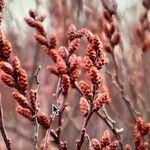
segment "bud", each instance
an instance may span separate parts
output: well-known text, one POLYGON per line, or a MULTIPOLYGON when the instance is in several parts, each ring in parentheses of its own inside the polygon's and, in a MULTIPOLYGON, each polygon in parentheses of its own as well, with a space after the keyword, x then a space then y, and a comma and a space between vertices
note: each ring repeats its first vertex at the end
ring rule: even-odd
POLYGON ((98 96, 94 102, 94 110, 99 110, 104 104, 108 104, 110 102, 108 93, 101 93, 103 94, 98 94, 98 96))
POLYGON ((143 0, 143 6, 147 9, 149 10, 150 8, 150 4, 149 0, 143 0))
POLYGON ((34 121, 31 111, 29 109, 21 107, 22 106, 17 106, 16 108, 16 112, 17 112, 25 118, 32 122, 34 121))
POLYGON ((55 35, 51 35, 50 40, 49 44, 50 42, 50 48, 54 49, 55 48, 57 44, 57 40, 55 35))
POLYGON ((82 72, 78 69, 75 69, 70 75, 71 84, 72 83, 74 83, 79 77, 81 73, 82 72))
POLYGON ((6 74, 2 74, 1 76, 1 80, 8 86, 11 87, 15 87, 16 85, 15 81, 14 80, 10 75, 6 74))
POLYGON ((42 35, 45 35, 45 32, 42 22, 41 22, 37 20, 35 22, 35 27, 38 32, 42 35))
POLYGON ((115 33, 112 37, 111 41, 114 46, 118 44, 119 44, 121 38, 120 33, 115 33))
POLYGON ((150 123, 145 123, 143 128, 142 135, 145 135, 149 133, 150 131, 150 123))
POLYGON ((119 145, 119 143, 116 139, 116 141, 112 142, 109 146, 111 150, 115 150, 118 149, 119 145))
POLYGON ((24 69, 20 68, 19 71, 18 83, 22 91, 23 89, 24 93, 27 89, 28 82, 27 75, 26 71, 24 69))
POLYGON ((76 34, 76 30, 77 31, 75 26, 72 24, 69 26, 68 33, 68 39, 71 41, 75 38, 76 34))
POLYGON ((104 45, 104 49, 109 53, 113 53, 113 50, 110 44, 109 43, 105 43, 104 45))
POLYGON ((38 121, 41 126, 43 126, 43 128, 47 130, 48 129, 49 129, 51 122, 52 121, 51 118, 50 118, 44 113, 40 111, 39 110, 37 116, 38 114, 38 121))
POLYGON ((21 66, 19 58, 17 56, 13 56, 12 60, 12 64, 14 71, 14 73, 18 74, 21 66))
POLYGON ((36 21, 32 18, 26 18, 24 19, 27 24, 32 27, 36 27, 36 21))
POLYGON ((98 56, 96 63, 96 67, 98 70, 102 68, 102 67, 106 62, 106 55, 103 51, 99 54, 99 58, 98 56))
POLYGON ((69 46, 68 50, 70 54, 73 54, 76 50, 77 52, 77 50, 79 47, 80 40, 81 39, 77 38, 72 41, 71 42, 69 45, 69 46))
POLYGON ((91 141, 91 142, 93 149, 94 150, 101 150, 100 144, 98 140, 95 138, 94 137, 91 141))
POLYGON ((30 109, 31 110, 30 104, 29 103, 26 97, 18 92, 16 91, 15 90, 12 94, 12 95, 14 98, 18 103, 18 104, 24 108, 30 109))
POLYGON ((136 122, 136 126, 139 131, 142 131, 144 125, 144 121, 143 118, 139 117, 137 117, 136 122))
POLYGON ((54 62, 57 63, 61 58, 61 57, 55 49, 50 49, 49 54, 54 62))
POLYGON ((4 61, 1 61, 0 64, 0 68, 7 74, 8 74, 12 75, 13 73, 13 67, 11 66, 12 65, 4 61))
POLYGON ((58 70, 56 66, 52 66, 48 65, 47 68, 48 71, 53 74, 58 75, 59 75, 59 74, 58 70))
POLYGON ((40 34, 36 34, 35 37, 36 41, 40 43, 41 45, 45 45, 48 46, 48 44, 47 40, 44 36, 40 34))
POLYGON ((93 48, 91 44, 88 44, 86 52, 86 56, 88 56, 90 60, 92 60, 94 63, 96 56, 96 52, 93 48))
POLYGON ((68 51, 67 51, 66 47, 62 46, 60 48, 59 46, 58 53, 63 59, 66 59, 68 55, 68 51))
POLYGON ((100 141, 101 146, 104 147, 105 147, 109 145, 111 141, 110 136, 110 134, 108 130, 106 130, 105 132, 104 130, 102 137, 100 141))
POLYGON ((80 108, 80 110, 83 116, 86 117, 89 112, 90 108, 90 106, 86 98, 82 97, 80 100, 79 104, 80 108))
POLYGON ((5 39, 4 44, 2 48, 2 52, 4 56, 8 59, 9 58, 12 51, 11 43, 7 40, 6 41, 5 39))
POLYGON ((89 72, 89 77, 92 83, 92 84, 96 86, 96 88, 99 88, 101 86, 102 82, 102 78, 98 72, 98 71, 96 67, 92 67, 89 72))
POLYGON ((131 146, 128 144, 125 145, 125 150, 132 150, 131 146))
POLYGON ((92 99, 93 93, 92 95, 92 91, 90 87, 85 81, 81 80, 79 83, 80 87, 81 90, 85 97, 85 98, 89 100, 90 99, 92 99))
POLYGON ((90 70, 93 66, 93 62, 91 61, 89 57, 85 56, 84 58, 85 68, 87 71, 91 71, 90 70))
POLYGON ((117 1, 115 0, 101 0, 104 8, 109 11, 109 12, 113 14, 116 13, 118 5, 117 1))
POLYGON ((34 19, 36 19, 34 18, 38 15, 37 12, 31 9, 30 8, 29 13, 30 17, 34 19))
POLYGON ((62 83, 62 92, 65 96, 67 94, 70 86, 70 79, 68 75, 67 74, 63 74, 62 77, 61 81, 62 83))
POLYGON ((61 60, 58 60, 56 64, 57 70, 59 74, 63 74, 67 73, 68 70, 65 62, 63 59, 59 59, 61 60))
POLYGON ((29 96, 32 109, 35 110, 36 110, 36 94, 37 94, 36 90, 31 89, 29 92, 29 96))
POLYGON ((74 54, 72 54, 69 59, 69 64, 70 70, 74 70, 78 67, 79 63, 79 58, 74 54))

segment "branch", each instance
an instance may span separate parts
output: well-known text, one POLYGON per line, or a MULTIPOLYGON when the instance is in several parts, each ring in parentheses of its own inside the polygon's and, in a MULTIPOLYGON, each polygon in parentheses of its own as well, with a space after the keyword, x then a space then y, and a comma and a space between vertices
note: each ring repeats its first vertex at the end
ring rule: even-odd
POLYGON ((1 99, 1 93, 0 95, 0 130, 4 141, 7 148, 7 150, 12 150, 11 145, 11 141, 8 136, 5 128, 4 122, 3 111, 1 99))
POLYGON ((130 100, 130 99, 127 98, 125 94, 124 87, 120 81, 117 73, 118 72, 117 69, 117 65, 116 67, 117 64, 115 60, 114 56, 112 56, 113 58, 114 64, 115 62, 116 73, 115 77, 108 71, 105 72, 111 77, 111 78, 113 85, 118 89, 121 94, 122 99, 123 99, 127 106, 134 120, 136 119, 134 118, 136 118, 134 114, 138 115, 139 117, 140 113, 136 111, 133 105, 130 100))
MULTIPOLYGON (((110 129, 114 135, 119 141, 120 146, 121 150, 123 150, 123 145, 120 134, 123 130, 123 128, 119 129, 117 129, 113 126, 115 126, 114 122, 116 121, 113 121, 113 123, 109 121, 111 120, 106 119, 111 117, 106 116, 105 112, 104 114, 105 116, 102 115, 98 112, 96 112, 97 116, 101 118, 106 124, 110 129)), ((111 121, 113 120, 112 118, 111 121)))
POLYGON ((38 75, 41 68, 41 66, 39 66, 38 69, 34 75, 34 78, 36 83, 36 87, 35 102, 35 116, 34 114, 35 121, 35 125, 36 123, 35 128, 34 141, 33 145, 34 143, 35 149, 36 150, 38 150, 38 140, 39 136, 38 138, 39 131, 39 127, 38 118, 37 114, 39 110, 39 102, 37 98, 37 91, 40 83, 38 79, 38 75))

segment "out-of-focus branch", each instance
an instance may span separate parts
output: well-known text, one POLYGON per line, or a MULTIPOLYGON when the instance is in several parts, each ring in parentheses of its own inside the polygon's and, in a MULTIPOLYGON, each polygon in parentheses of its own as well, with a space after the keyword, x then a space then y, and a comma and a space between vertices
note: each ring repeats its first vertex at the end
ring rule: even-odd
POLYGON ((115 57, 116 56, 112 55, 113 56, 113 60, 115 64, 116 75, 114 76, 108 71, 105 72, 111 77, 111 78, 113 85, 118 89, 121 94, 122 99, 123 99, 128 107, 131 114, 134 120, 135 120, 136 116, 134 115, 140 115, 140 113, 136 111, 132 103, 131 104, 131 100, 128 98, 126 96, 125 92, 124 87, 120 81, 119 78, 118 73, 117 69, 118 71, 117 66, 117 64, 115 58, 115 57))
POLYGON ((1 93, 0 96, 0 129, 3 139, 8 150, 12 150, 11 145, 11 141, 8 136, 6 130, 4 122, 3 111, 1 99, 1 93))
POLYGON ((20 131, 14 126, 10 126, 6 125, 6 129, 10 131, 11 132, 15 133, 17 135, 21 138, 26 140, 30 142, 32 141, 32 137, 26 135, 20 131))

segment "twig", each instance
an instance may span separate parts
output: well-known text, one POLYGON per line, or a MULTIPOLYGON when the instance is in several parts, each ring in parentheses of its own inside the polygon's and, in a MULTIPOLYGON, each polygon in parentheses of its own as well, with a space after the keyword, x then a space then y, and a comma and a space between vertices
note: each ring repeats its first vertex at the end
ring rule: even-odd
POLYGON ((106 110, 105 106, 103 106, 102 109, 103 112, 106 117, 106 119, 110 121, 113 125, 114 126, 116 122, 109 116, 106 110))
POLYGON ((5 128, 4 122, 3 111, 1 99, 1 93, 0 95, 0 130, 4 141, 7 148, 7 150, 12 150, 11 145, 11 141, 8 136, 5 128))
POLYGON ((67 104, 65 104, 65 99, 64 102, 62 103, 64 103, 59 113, 58 122, 58 126, 57 135, 59 142, 60 145, 60 137, 62 129, 61 127, 62 125, 62 119, 63 113, 65 109, 67 106, 67 104))
MULTIPOLYGON (((85 139, 86 129, 90 119, 94 112, 93 109, 93 101, 95 97, 95 95, 96 89, 94 83, 93 85, 93 100, 90 100, 90 111, 87 116, 84 120, 84 121, 81 133, 80 138, 81 139, 77 141, 77 150, 80 150, 83 143, 85 139)), ((75 86, 76 87, 78 91, 82 93, 76 81, 75 86)))
POLYGON ((56 91, 54 94, 54 100, 57 104, 57 99, 59 98, 61 91, 60 85, 61 81, 61 78, 59 76, 57 84, 56 91))
POLYGON ((93 150, 92 147, 91 141, 89 135, 87 134, 84 136, 86 137, 89 144, 89 150, 93 150))
POLYGON ((80 150, 83 143, 85 139, 86 128, 91 117, 93 113, 93 110, 91 109, 88 115, 84 120, 84 121, 81 133, 80 138, 81 139, 77 140, 77 150, 80 150))
POLYGON ((39 66, 38 69, 34 75, 34 78, 36 83, 36 87, 35 102, 35 116, 34 114, 35 124, 36 124, 35 127, 34 142, 33 144, 35 145, 35 150, 38 150, 38 141, 39 127, 38 118, 37 114, 39 110, 39 102, 37 98, 37 91, 40 83, 38 79, 38 75, 41 68, 41 66, 39 66))
MULTIPOLYGON (((115 69, 116 73, 114 77, 109 71, 106 71, 106 72, 111 78, 113 85, 118 89, 121 94, 122 99, 124 100, 133 118, 135 121, 135 117, 136 118, 134 114, 139 115, 140 115, 140 113, 136 111, 133 105, 130 100, 130 99, 127 98, 125 94, 124 87, 120 81, 118 76, 117 69, 118 71, 116 60, 115 62, 115 58, 113 54, 112 55, 115 66, 115 69)), ((106 66, 107 68, 107 65, 106 66)))

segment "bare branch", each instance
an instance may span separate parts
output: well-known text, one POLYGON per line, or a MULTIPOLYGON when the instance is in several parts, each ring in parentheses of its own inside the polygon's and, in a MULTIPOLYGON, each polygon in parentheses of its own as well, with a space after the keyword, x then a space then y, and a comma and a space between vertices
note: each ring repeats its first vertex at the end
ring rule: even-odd
POLYGON ((11 141, 8 136, 6 131, 4 122, 3 111, 1 99, 1 93, 0 96, 0 129, 3 139, 8 150, 12 150, 11 145, 11 141))

